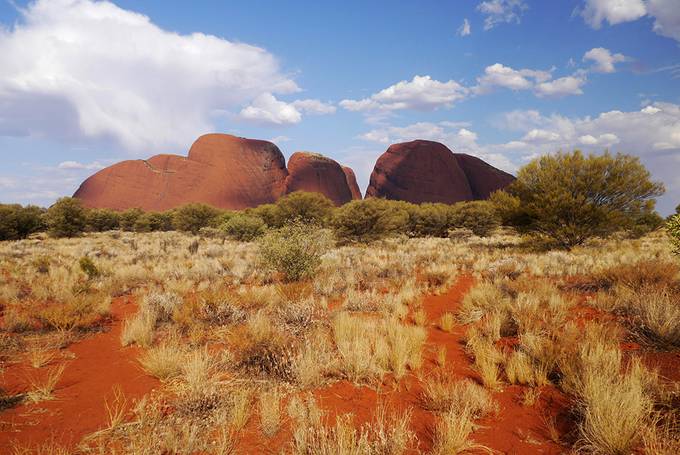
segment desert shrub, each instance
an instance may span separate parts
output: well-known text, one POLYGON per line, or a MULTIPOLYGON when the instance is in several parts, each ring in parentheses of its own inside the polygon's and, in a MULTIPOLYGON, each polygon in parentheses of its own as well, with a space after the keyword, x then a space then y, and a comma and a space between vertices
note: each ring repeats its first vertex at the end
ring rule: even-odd
POLYGON ((92 260, 86 256, 82 256, 79 261, 79 266, 82 271, 87 275, 89 279, 94 279, 100 276, 100 272, 92 260))
POLYGON ((671 217, 667 223, 666 228, 671 238, 671 240, 675 253, 680 255, 680 213, 671 217))
POLYGON ((118 229, 120 224, 120 215, 119 213, 109 209, 89 209, 86 214, 87 222, 87 230, 94 232, 101 232, 118 229))
POLYGON ((337 238, 343 241, 354 241, 365 242, 379 239, 390 235, 406 232, 410 219, 409 214, 400 204, 378 198, 367 198, 369 199, 352 201, 336 209, 332 222, 333 229, 337 238))
POLYGON ((146 212, 137 218, 134 224, 134 231, 140 232, 169 231, 173 229, 173 216, 171 212, 146 212))
POLYGON ((219 219, 221 212, 219 209, 205 204, 193 203, 180 207, 174 211, 173 218, 173 225, 177 230, 190 232, 196 234, 202 227, 218 227, 219 219))
POLYGON ((490 235, 494 230, 500 226, 501 220, 494 205, 488 201, 472 201, 468 202, 462 202, 454 205, 449 212, 449 223, 452 228, 463 229, 468 229, 478 236, 483 237, 490 235))
POLYGON ((321 258, 329 249, 332 245, 332 239, 329 232, 314 225, 304 223, 300 221, 295 221, 278 229, 270 231, 259 240, 259 253, 263 264, 266 268, 280 273, 285 281, 295 281, 309 277, 314 273, 321 263, 321 258))
POLYGON ((32 233, 37 232, 44 228, 44 224, 42 218, 43 210, 36 206, 29 206, 23 207, 18 204, 0 204, 0 240, 15 240, 25 238, 32 233))
POLYGON ((571 248, 593 237, 606 237, 617 231, 629 229, 646 214, 654 213, 654 198, 664 193, 663 184, 652 181, 649 173, 636 157, 620 154, 584 155, 579 151, 543 156, 534 160, 519 171, 517 178, 504 192, 498 192, 491 196, 504 219, 521 231, 545 237, 561 247, 571 248))
POLYGON ((449 206, 443 204, 425 203, 420 205, 408 204, 413 207, 403 206, 404 210, 408 211, 410 216, 410 234, 417 237, 424 237, 428 236, 437 237, 446 237, 449 227, 449 206))
POLYGON ((320 225, 324 225, 331 214, 333 210, 333 203, 326 197, 319 193, 313 192, 295 191, 279 199, 276 203, 279 218, 274 225, 281 225, 294 220, 299 220, 308 223, 312 223, 320 225))
POLYGON ((264 234, 266 230, 266 224, 260 217, 244 214, 237 214, 232 217, 225 223, 221 227, 228 237, 241 241, 251 241, 264 234))
POLYGON ((250 209, 246 209, 245 213, 248 215, 260 218, 263 220, 268 227, 280 227, 282 218, 279 205, 274 204, 262 204, 255 208, 250 209))
POLYGON ((127 231, 134 231, 136 222, 144 213, 141 209, 137 208, 133 208, 124 211, 119 214, 119 226, 122 230, 127 231))
POLYGON ((662 227, 664 223, 664 219, 655 211, 644 211, 634 220, 626 231, 626 232, 630 238, 640 238, 662 227))
POLYGON ((48 209, 45 215, 45 219, 49 234, 54 237, 72 237, 81 234, 85 229, 87 223, 86 212, 82 205, 80 200, 75 198, 65 197, 60 199, 48 209))

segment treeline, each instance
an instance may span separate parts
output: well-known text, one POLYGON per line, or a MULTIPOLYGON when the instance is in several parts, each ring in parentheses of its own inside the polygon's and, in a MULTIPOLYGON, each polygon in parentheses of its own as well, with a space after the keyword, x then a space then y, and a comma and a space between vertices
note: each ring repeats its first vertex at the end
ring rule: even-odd
POLYGON ((222 210, 205 204, 193 203, 163 212, 145 212, 139 209, 121 211, 85 208, 76 198, 61 198, 49 210, 34 206, 0 205, 0 240, 17 240, 38 232, 46 232, 55 237, 70 237, 86 232, 101 232, 115 230, 145 232, 177 230, 196 234, 223 235, 237 240, 250 241, 264 234, 267 230, 280 228, 294 221, 331 229, 339 240, 354 241, 371 241, 390 235, 400 234, 415 237, 432 236, 445 237, 452 231, 460 229, 479 236, 486 236, 499 226, 501 220, 493 204, 488 201, 461 202, 453 205, 426 203, 418 205, 400 201, 392 201, 372 198, 351 202, 336 208, 329 199, 319 193, 295 192, 281 198, 275 203, 237 211, 222 210))
MULTIPOLYGON (((470 235, 487 236, 502 224, 549 242, 558 247, 571 248, 593 237, 605 238, 617 232, 623 232, 632 237, 638 237, 660 227, 665 222, 654 210, 655 198, 664 192, 663 185, 652 181, 649 173, 636 157, 620 154, 584 155, 578 151, 538 157, 519 171, 516 181, 503 191, 494 192, 490 200, 463 202, 451 205, 435 203, 416 204, 372 198, 350 202, 340 207, 335 207, 330 200, 318 193, 295 192, 281 198, 275 203, 237 211, 225 211, 203 204, 190 204, 164 212, 145 212, 136 208, 120 212, 103 209, 85 209, 77 199, 63 197, 47 210, 32 206, 0 205, 0 240, 22 239, 33 233, 44 231, 55 237, 69 237, 85 232, 98 232, 118 229, 128 231, 143 232, 175 230, 213 235, 222 235, 239 240, 249 241, 261 236, 269 230, 281 228, 294 221, 330 229, 340 242, 366 242, 392 235, 445 237, 470 235)), ((669 233, 677 232, 677 219, 669 233)))

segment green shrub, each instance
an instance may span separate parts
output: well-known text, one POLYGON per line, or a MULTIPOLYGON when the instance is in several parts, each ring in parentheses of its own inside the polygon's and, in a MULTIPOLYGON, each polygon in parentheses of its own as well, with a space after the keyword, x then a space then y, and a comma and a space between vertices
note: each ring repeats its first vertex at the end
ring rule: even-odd
POLYGON ((124 211, 119 214, 119 226, 122 230, 127 231, 134 231, 136 222, 144 213, 141 209, 137 208, 133 208, 124 211))
POLYGON ((255 216, 244 214, 238 214, 231 217, 227 222, 222 225, 222 229, 229 238, 241 241, 251 241, 264 234, 266 230, 266 223, 260 218, 255 216))
POLYGON ((402 204, 376 198, 367 198, 369 199, 352 201, 336 209, 331 223, 337 238, 343 241, 352 241, 367 242, 382 238, 387 236, 406 232, 408 228, 410 219, 409 214, 402 204))
POLYGON ((65 197, 60 199, 48 209, 45 215, 45 219, 49 234, 54 237, 72 237, 81 234, 85 229, 87 223, 86 212, 82 205, 80 200, 75 198, 65 197))
POLYGON ((246 210, 245 213, 259 218, 263 220, 268 227, 281 227, 282 218, 281 209, 275 204, 263 204, 258 207, 246 210))
POLYGON ((438 203, 425 203, 420 205, 408 204, 411 208, 405 205, 404 209, 409 211, 411 220, 410 235, 418 237, 445 237, 449 229, 449 215, 450 207, 444 204, 438 203))
POLYGON ((100 272, 92 260, 88 257, 85 256, 80 258, 79 263, 80 269, 87 275, 90 280, 94 279, 100 276, 100 272))
POLYGON ((494 230, 500 226, 501 220, 494 205, 488 201, 470 201, 468 202, 460 202, 451 207, 449 213, 450 227, 453 229, 468 229, 478 236, 483 237, 490 235, 494 230))
POLYGON ((649 173, 636 157, 618 154, 589 155, 585 156, 579 151, 542 156, 520 169, 516 180, 506 188, 507 195, 497 192, 492 196, 504 220, 522 232, 542 236, 567 249, 580 244, 593 237, 606 237, 617 231, 628 230, 646 213, 653 212, 654 198, 664 193, 663 185, 652 181, 649 173))
POLYGON ((280 273, 284 281, 296 281, 312 276, 321 263, 321 257, 332 247, 332 236, 327 230, 297 220, 277 229, 269 231, 259 239, 259 253, 263 264, 267 269, 280 273))
POLYGON ((280 198, 276 203, 278 210, 278 220, 275 220, 273 225, 280 226, 294 220, 321 225, 325 225, 332 213, 334 206, 332 202, 322 194, 313 192, 296 191, 280 198))
POLYGON ((44 229, 43 216, 44 210, 36 206, 29 206, 23 207, 18 204, 0 204, 0 240, 16 240, 25 238, 29 235, 44 229))
POLYGON ((174 210, 173 221, 173 225, 177 230, 189 232, 196 234, 202 227, 219 227, 220 215, 222 215, 222 211, 212 206, 198 203, 191 203, 174 210))
POLYGON ((101 232, 118 229, 120 225, 120 215, 119 213, 109 209, 89 209, 86 214, 87 224, 87 230, 94 232, 101 232))
POLYGON ((666 226, 668 232, 671 238, 671 241, 674 248, 674 252, 680 256, 680 213, 671 217, 666 226))
POLYGON ((173 216, 172 212, 146 212, 137 218, 134 224, 134 231, 140 232, 169 231, 173 229, 173 216))

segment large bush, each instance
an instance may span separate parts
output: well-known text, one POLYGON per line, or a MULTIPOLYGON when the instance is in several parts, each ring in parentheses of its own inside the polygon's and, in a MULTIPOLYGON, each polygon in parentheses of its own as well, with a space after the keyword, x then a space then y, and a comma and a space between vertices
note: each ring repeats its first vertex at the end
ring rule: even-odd
POLYGON ((276 203, 279 218, 274 225, 281 225, 295 220, 299 220, 303 222, 324 225, 331 216, 334 206, 332 202, 322 194, 314 192, 310 192, 296 191, 280 198, 276 203))
POLYGON ((120 224, 120 215, 119 213, 109 209, 89 209, 86 214, 87 226, 87 231, 102 232, 110 230, 118 229, 120 224))
POLYGON ((174 211, 173 220, 174 227, 178 230, 190 232, 196 234, 201 228, 208 227, 219 227, 221 211, 214 207, 205 204, 193 203, 180 207, 174 211))
POLYGON ((680 255, 680 214, 676 214, 669 219, 666 226, 669 234, 676 254, 680 255))
POLYGON ((255 208, 250 209, 246 209, 245 213, 251 216, 257 217, 263 220, 267 226, 272 227, 280 227, 282 218, 281 209, 275 204, 262 204, 255 208))
POLYGON ((521 231, 546 237, 561 247, 571 248, 593 237, 605 237, 617 231, 628 230, 646 213, 654 211, 654 199, 665 191, 661 183, 652 182, 649 173, 636 157, 618 154, 584 155, 578 150, 571 153, 560 153, 537 158, 520 170, 516 180, 503 192, 494 194, 493 198, 504 219, 521 231))
POLYGON ((48 209, 45 215, 45 221, 50 235, 54 237, 72 237, 80 234, 86 229, 87 221, 86 210, 82 205, 80 200, 75 198, 65 197, 60 199, 48 209))
POLYGON ((119 214, 119 226, 122 230, 127 231, 134 231, 136 222, 144 213, 141 209, 137 208, 133 208, 124 211, 119 214))
POLYGON ((454 205, 449 212, 449 222, 451 227, 455 229, 468 229, 478 236, 483 237, 490 235, 494 230, 500 226, 501 221, 494 204, 488 201, 472 201, 468 202, 461 202, 454 205))
POLYGON ((382 238, 394 234, 407 232, 409 224, 409 213, 401 204, 377 198, 367 198, 369 199, 352 201, 336 209, 332 222, 332 226, 338 239, 344 241, 353 241, 366 242, 382 238))
POLYGON ((263 265, 268 269, 279 273, 284 281, 296 281, 312 276, 321 263, 321 257, 332 247, 332 237, 329 231, 310 224, 306 224, 300 221, 295 221, 280 228, 270 231, 259 239, 259 252, 263 265))
POLYGON ((227 236, 235 240, 244 241, 251 241, 264 234, 266 230, 266 224, 261 218, 246 214, 236 214, 223 224, 221 228, 227 236))
POLYGON ((27 236, 44 228, 44 224, 42 219, 43 209, 36 206, 29 206, 23 207, 18 204, 0 204, 0 240, 14 240, 26 238, 27 236))
POLYGON ((402 207, 410 213, 410 235, 417 237, 444 237, 447 235, 450 223, 449 218, 450 206, 439 203, 424 203, 420 205, 409 204, 402 207))
POLYGON ((173 221, 174 223, 173 213, 168 211, 169 212, 146 212, 140 215, 136 220, 134 224, 134 231, 139 232, 169 231, 173 229, 173 221))

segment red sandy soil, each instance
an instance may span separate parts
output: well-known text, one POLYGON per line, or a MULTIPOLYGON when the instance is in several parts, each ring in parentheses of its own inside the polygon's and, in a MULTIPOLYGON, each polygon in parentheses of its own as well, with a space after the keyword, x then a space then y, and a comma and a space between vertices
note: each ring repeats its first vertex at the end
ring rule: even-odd
POLYGON ((106 402, 113 403, 114 388, 119 387, 126 399, 128 410, 140 398, 159 384, 157 380, 145 374, 135 360, 140 349, 134 347, 122 348, 120 338, 123 320, 137 309, 128 296, 114 300, 111 307, 112 321, 106 332, 93 335, 71 345, 67 349, 71 354, 62 357, 73 358, 65 361, 59 355, 48 365, 36 370, 26 363, 11 364, 5 368, 2 387, 9 393, 21 393, 29 390, 29 377, 44 378, 49 371, 63 363, 66 367, 54 393, 55 399, 36 403, 24 403, 0 413, 0 453, 9 453, 15 445, 23 448, 50 443, 71 447, 75 446, 83 437, 107 426, 106 402))
MULTIPOLYGON (((347 381, 340 381, 312 392, 319 405, 327 414, 331 422, 336 416, 352 413, 357 427, 374 422, 376 411, 381 404, 385 404, 389 412, 411 409, 411 427, 418 439, 418 446, 412 448, 426 452, 431 449, 436 417, 432 412, 424 410, 420 405, 421 384, 420 379, 432 374, 437 367, 435 363, 436 349, 440 346, 447 346, 447 358, 444 370, 453 377, 466 378, 479 382, 479 378, 470 367, 470 360, 464 350, 465 327, 457 325, 451 334, 436 328, 436 322, 444 312, 455 312, 463 297, 473 284, 473 277, 464 276, 447 292, 441 295, 425 297, 423 307, 428 317, 428 339, 425 348, 425 360, 421 371, 406 376, 397 384, 391 376, 386 376, 382 383, 375 386, 360 386, 347 381)), ((480 427, 472 436, 473 440, 503 454, 559 454, 565 451, 563 447, 551 441, 544 422, 548 416, 556 418, 558 430, 565 433, 569 427, 567 398, 554 387, 542 387, 539 401, 532 406, 523 406, 520 400, 525 387, 507 386, 492 395, 501 407, 498 415, 487 417, 479 421, 480 427)), ((254 414, 238 440, 237 453, 278 453, 287 447, 291 440, 290 422, 285 422, 280 431, 271 439, 266 439, 258 429, 259 417, 254 414)))

